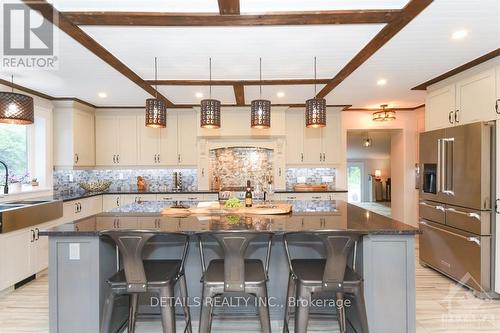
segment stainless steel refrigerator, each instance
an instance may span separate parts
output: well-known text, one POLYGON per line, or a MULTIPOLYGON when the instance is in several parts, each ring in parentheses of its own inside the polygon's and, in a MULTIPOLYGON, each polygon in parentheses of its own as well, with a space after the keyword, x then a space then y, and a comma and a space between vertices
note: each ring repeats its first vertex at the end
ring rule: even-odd
POLYGON ((468 287, 476 291, 478 296, 499 296, 493 292, 495 288, 494 278, 495 260, 494 251, 495 247, 494 226, 495 184, 495 122, 479 122, 475 123, 422 133, 420 137, 420 154, 419 225, 422 232, 419 238, 420 261, 468 287))

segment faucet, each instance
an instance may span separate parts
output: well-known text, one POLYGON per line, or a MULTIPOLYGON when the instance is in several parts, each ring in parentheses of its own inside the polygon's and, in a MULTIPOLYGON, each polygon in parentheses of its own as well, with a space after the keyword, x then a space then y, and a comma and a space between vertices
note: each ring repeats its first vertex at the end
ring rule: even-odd
POLYGON ((4 166, 5 170, 5 179, 4 194, 8 194, 8 167, 6 163, 0 160, 0 164, 2 164, 4 166))

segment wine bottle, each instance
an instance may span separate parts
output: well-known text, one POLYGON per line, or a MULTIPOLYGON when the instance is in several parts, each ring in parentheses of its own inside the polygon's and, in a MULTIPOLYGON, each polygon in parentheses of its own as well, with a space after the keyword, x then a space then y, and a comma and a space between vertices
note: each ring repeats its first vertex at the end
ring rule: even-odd
POLYGON ((247 186, 245 196, 245 207, 252 207, 253 201, 253 199, 251 189, 250 180, 247 180, 247 186))

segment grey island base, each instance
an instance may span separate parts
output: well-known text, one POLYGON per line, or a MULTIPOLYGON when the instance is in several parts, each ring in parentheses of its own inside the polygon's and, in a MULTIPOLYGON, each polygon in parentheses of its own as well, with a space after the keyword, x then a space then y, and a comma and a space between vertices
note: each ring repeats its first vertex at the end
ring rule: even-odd
MULTIPOLYGON (((370 332, 377 333, 415 333, 415 234, 419 231, 410 226, 341 201, 299 202, 293 202, 293 213, 285 215, 262 216, 258 215, 247 216, 215 214, 211 215, 180 217, 167 217, 160 214, 161 208, 171 206, 172 202, 153 202, 137 203, 121 207, 115 212, 100 214, 40 232, 42 236, 48 236, 50 245, 49 280, 50 333, 98 333, 107 284, 106 280, 120 267, 119 255, 113 243, 101 236, 102 231, 112 229, 121 230, 134 229, 149 230, 157 235, 147 246, 147 258, 172 258, 178 255, 174 244, 161 238, 168 232, 179 231, 194 234, 212 231, 237 230, 260 230, 274 233, 268 284, 271 319, 282 321, 289 270, 282 240, 282 233, 296 231, 304 232, 304 239, 291 250, 302 258, 316 258, 321 255, 320 244, 307 234, 318 231, 360 232, 362 240, 355 249, 351 264, 364 280, 366 307, 370 332)), ((193 330, 197 333, 197 321, 199 317, 199 305, 197 301, 201 299, 201 268, 197 237, 192 237, 186 263, 186 273, 191 314, 193 319, 193 330)), ((247 304, 239 298, 226 298, 214 312, 225 316, 236 315, 254 315, 256 311, 251 302, 247 304)), ((128 297, 116 301, 113 316, 113 333, 123 329, 128 313, 128 297)), ((157 299, 152 295, 140 300, 139 314, 158 314, 157 299)), ((311 313, 331 314, 332 324, 335 319, 335 307, 329 300, 329 296, 324 294, 325 302, 318 302, 321 306, 311 309, 311 313)), ((249 257, 265 258, 265 246, 259 246, 257 241, 254 248, 249 248, 249 257)), ((218 258, 220 254, 215 243, 206 250, 207 258, 218 258)), ((347 310, 347 316, 354 327, 358 326, 354 311, 347 310)), ((178 327, 178 331, 182 332, 184 327, 178 327)), ((350 325, 348 330, 355 332, 350 325)))

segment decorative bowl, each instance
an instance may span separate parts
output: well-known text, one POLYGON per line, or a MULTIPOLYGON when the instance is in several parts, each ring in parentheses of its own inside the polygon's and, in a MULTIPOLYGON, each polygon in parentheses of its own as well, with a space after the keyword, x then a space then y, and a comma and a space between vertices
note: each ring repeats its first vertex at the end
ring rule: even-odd
POLYGON ((101 192, 105 191, 109 188, 112 183, 112 181, 106 180, 98 180, 100 181, 92 182, 83 182, 79 183, 79 186, 83 189, 88 192, 101 192))

